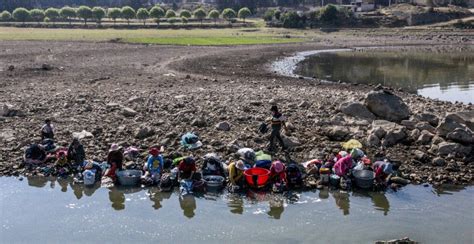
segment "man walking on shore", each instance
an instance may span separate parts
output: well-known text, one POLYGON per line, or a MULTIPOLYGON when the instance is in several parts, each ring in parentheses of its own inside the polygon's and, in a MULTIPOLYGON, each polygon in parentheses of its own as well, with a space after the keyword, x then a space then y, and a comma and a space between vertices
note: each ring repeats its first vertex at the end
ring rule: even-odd
POLYGON ((282 126, 285 130, 287 130, 285 122, 286 120, 285 116, 281 113, 279 111, 277 106, 273 105, 270 109, 272 113, 272 117, 270 121, 271 127, 272 129, 270 137, 270 144, 269 151, 274 152, 275 150, 275 139, 278 140, 283 150, 287 149, 286 148, 280 133, 282 126))

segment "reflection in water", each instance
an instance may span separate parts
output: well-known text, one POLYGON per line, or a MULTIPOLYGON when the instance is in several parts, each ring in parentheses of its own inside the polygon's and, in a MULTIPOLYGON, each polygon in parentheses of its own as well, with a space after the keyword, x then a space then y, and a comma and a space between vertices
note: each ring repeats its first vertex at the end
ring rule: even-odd
POLYGON ((230 209, 230 212, 236 214, 243 214, 243 206, 244 204, 243 197, 237 194, 232 194, 232 193, 228 195, 228 202, 227 204, 230 209))
POLYGON ((423 90, 422 94, 433 98, 448 99, 452 98, 466 103, 474 101, 472 94, 474 90, 474 57, 472 48, 466 47, 467 50, 459 50, 443 53, 408 51, 377 51, 373 50, 361 52, 349 52, 321 53, 309 57, 299 64, 295 72, 304 76, 343 82, 353 83, 376 84, 380 83, 384 85, 403 88, 411 92, 421 91, 427 87, 435 87, 442 92, 427 94, 427 90, 423 90), (441 98, 439 93, 445 93, 441 98))
POLYGON ((168 199, 171 197, 172 193, 173 192, 161 192, 159 188, 155 187, 153 187, 148 189, 149 198, 153 203, 152 207, 156 210, 160 209, 162 207, 161 203, 164 199, 168 199))
POLYGON ((67 192, 68 184, 69 184, 68 180, 63 178, 59 178, 57 181, 60 187, 61 187, 61 191, 63 192, 67 192))
POLYGON ((349 193, 342 191, 335 191, 333 192, 332 193, 333 198, 334 197, 336 205, 342 210, 344 215, 348 215, 349 214, 350 202, 349 197, 349 193))
POLYGON ((284 210, 284 200, 283 198, 279 196, 272 197, 269 201, 270 210, 267 213, 269 216, 275 219, 280 219, 281 216, 284 210))
POLYGON ((180 206, 183 211, 184 216, 190 218, 194 217, 195 214, 194 211, 197 207, 196 205, 196 201, 195 197, 191 194, 189 194, 182 196, 182 194, 179 198, 179 202, 180 206))
POLYGON ((384 193, 377 192, 369 193, 369 195, 370 195, 375 208, 375 209, 380 210, 384 212, 384 215, 387 215, 389 211, 390 205, 384 193))
POLYGON ((45 186, 46 186, 47 182, 48 182, 48 178, 44 177, 30 176, 28 178, 27 176, 28 185, 31 186, 41 188, 45 186))
POLYGON ((111 188, 109 192, 109 199, 112 203, 111 207, 112 206, 115 210, 121 210, 125 209, 125 196, 123 192, 113 188, 111 188))
POLYGON ((446 185, 441 188, 434 189, 436 195, 440 196, 443 195, 451 195, 455 192, 459 192, 466 189, 466 187, 457 185, 446 185))
MULTIPOLYGON (((308 203, 307 198, 314 202, 314 197, 309 197, 307 192, 287 192, 283 194, 277 194, 259 191, 249 191, 245 194, 218 193, 214 192, 208 193, 201 196, 187 195, 178 197, 180 207, 183 211, 183 215, 189 218, 194 218, 197 207, 197 198, 202 200, 219 201, 219 199, 226 199, 226 203, 231 213, 240 215, 244 214, 244 204, 269 206, 265 213, 271 218, 276 219, 280 219, 284 211, 287 204, 293 204, 308 203), (225 194, 225 198, 220 198, 221 194, 225 194)), ((383 215, 388 215, 390 209, 390 205, 385 192, 373 192, 361 190, 356 190, 348 192, 324 188, 317 192, 316 202, 328 199, 332 196, 338 209, 342 210, 343 215, 350 215, 350 197, 365 198, 369 198, 375 210, 383 211, 383 215)), ((116 186, 108 189, 108 197, 113 209, 118 211, 125 210, 126 194, 138 193, 145 190, 148 197, 152 204, 152 208, 156 210, 162 208, 162 201, 171 198, 177 192, 162 192, 156 187, 150 187, 144 188, 136 187, 132 188, 116 186)), ((27 177, 29 186, 42 188, 48 185, 53 188, 57 188, 62 192, 67 193, 69 187, 79 201, 84 195, 90 197, 100 188, 100 184, 97 184, 92 187, 86 187, 81 184, 76 184, 70 179, 61 179, 38 177, 27 177)), ((440 196, 444 194, 451 194, 467 188, 460 186, 447 186, 444 188, 432 189, 433 194, 440 196)))

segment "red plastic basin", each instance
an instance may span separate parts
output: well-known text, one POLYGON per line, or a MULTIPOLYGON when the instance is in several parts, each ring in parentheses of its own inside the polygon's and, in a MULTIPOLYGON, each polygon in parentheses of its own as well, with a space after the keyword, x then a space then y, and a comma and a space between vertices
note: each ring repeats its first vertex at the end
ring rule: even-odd
POLYGON ((244 175, 248 184, 252 187, 258 188, 261 187, 265 186, 268 181, 270 177, 270 171, 266 169, 262 168, 251 168, 249 169, 244 171, 244 175))

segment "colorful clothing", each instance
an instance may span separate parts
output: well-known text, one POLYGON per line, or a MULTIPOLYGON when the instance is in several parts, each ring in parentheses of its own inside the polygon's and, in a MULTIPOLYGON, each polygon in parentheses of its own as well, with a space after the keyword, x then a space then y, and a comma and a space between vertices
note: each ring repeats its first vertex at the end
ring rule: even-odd
POLYGON ((270 168, 270 178, 273 182, 278 183, 283 183, 281 182, 287 183, 286 168, 285 168, 279 173, 277 173, 272 165, 270 168))
POLYGON ((191 175, 192 173, 197 171, 196 164, 194 163, 186 163, 185 160, 183 160, 179 163, 178 168, 181 173, 181 178, 191 178, 191 175))
POLYGON ((147 162, 147 169, 152 175, 156 174, 160 174, 164 166, 164 161, 162 155, 154 156, 153 155, 149 155, 147 162))
POLYGON ((236 168, 236 162, 233 162, 229 164, 229 179, 233 186, 234 185, 240 185, 241 182, 243 178, 243 171, 236 168))
MULTIPOLYGON (((375 177, 377 181, 385 181, 387 178, 389 174, 387 174, 384 170, 391 165, 390 164, 389 162, 380 161, 376 161, 372 166, 373 169, 375 173, 375 177)), ((391 172, 391 168, 390 166, 390 170, 391 172)))
POLYGON ((352 167, 352 159, 351 155, 349 155, 340 159, 334 164, 334 168, 335 174, 341 177, 342 176, 346 175, 352 167))

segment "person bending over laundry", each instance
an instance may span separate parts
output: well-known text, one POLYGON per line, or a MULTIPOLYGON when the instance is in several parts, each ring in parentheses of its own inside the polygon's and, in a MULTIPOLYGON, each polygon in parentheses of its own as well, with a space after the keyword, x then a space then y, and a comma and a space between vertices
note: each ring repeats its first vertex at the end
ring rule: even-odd
POLYGON ((76 165, 81 165, 85 160, 85 153, 83 145, 80 142, 78 138, 74 138, 72 142, 69 146, 67 155, 68 161, 69 161, 76 165))
POLYGON ((232 188, 235 189, 240 189, 244 187, 245 182, 243 172, 247 169, 243 161, 239 160, 237 162, 233 162, 229 164, 229 180, 232 188))
POLYGON ((219 158, 214 154, 209 154, 204 157, 204 162, 201 169, 203 176, 206 175, 217 175, 225 177, 224 168, 223 170, 222 164, 219 158))
POLYGON ((272 163, 270 169, 270 178, 273 183, 276 183, 283 184, 287 185, 288 181, 287 183, 286 169, 285 165, 280 161, 276 161, 272 163))
POLYGON ((164 161, 159 149, 155 147, 152 147, 149 151, 149 157, 148 157, 145 169, 145 177, 151 176, 154 179, 160 179, 160 176, 163 171, 164 163, 164 161))
POLYGON ((393 166, 390 162, 382 161, 376 161, 372 166, 372 168, 375 173, 375 179, 377 183, 382 184, 386 186, 387 185, 391 175, 393 174, 394 170, 393 171, 393 166))
POLYGON ((195 178, 197 178, 196 170, 197 172, 196 164, 194 158, 190 157, 187 157, 181 161, 178 166, 178 181, 180 181, 183 179, 193 179, 200 180, 195 178))
POLYGON ((122 170, 122 165, 124 157, 120 147, 116 144, 112 144, 107 157, 107 163, 111 166, 105 171, 104 176, 110 177, 115 183, 116 179, 116 171, 118 170, 122 170))

